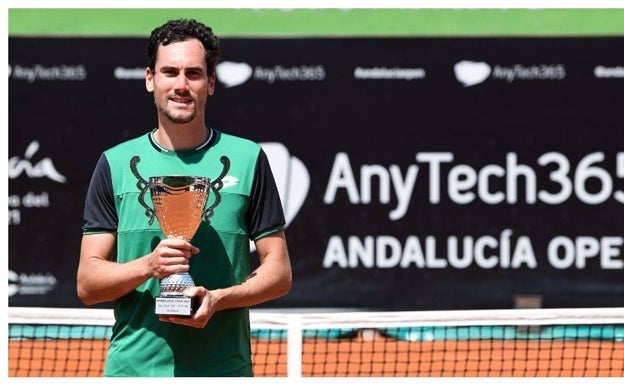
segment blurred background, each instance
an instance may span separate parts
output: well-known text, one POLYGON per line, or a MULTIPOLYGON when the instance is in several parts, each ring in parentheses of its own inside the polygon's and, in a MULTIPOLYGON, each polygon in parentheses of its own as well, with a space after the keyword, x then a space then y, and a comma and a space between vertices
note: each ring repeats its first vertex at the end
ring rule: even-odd
POLYGON ((294 287, 288 296, 262 305, 269 308, 346 308, 366 310, 437 310, 624 306, 624 137, 621 96, 624 83, 624 9, 35 9, 8 9, 9 227, 8 260, 9 306, 40 307, 82 307, 75 292, 84 198, 95 163, 104 149, 153 129, 157 123, 152 98, 144 88, 146 39, 153 28, 178 17, 194 18, 212 27, 222 43, 222 61, 217 70, 217 92, 208 104, 207 125, 262 143, 276 176, 287 219, 287 235, 293 267, 294 287))

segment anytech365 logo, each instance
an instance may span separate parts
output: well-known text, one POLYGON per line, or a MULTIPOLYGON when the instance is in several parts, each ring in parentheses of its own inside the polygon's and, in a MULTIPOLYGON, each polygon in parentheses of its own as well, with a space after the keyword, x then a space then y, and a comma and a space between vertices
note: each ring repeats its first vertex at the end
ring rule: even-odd
POLYGON ((253 68, 248 63, 225 61, 220 63, 216 67, 217 79, 227 88, 238 86, 243 84, 249 80, 271 84, 278 82, 300 82, 323 81, 326 77, 326 71, 324 65, 309 65, 305 64, 292 66, 274 65, 269 67, 265 67, 257 65, 253 68))
POLYGON ((455 64, 454 71, 456 78, 464 87, 468 87, 479 84, 488 78, 491 73, 491 68, 486 62, 477 62, 464 60, 455 64))
POLYGON ((475 61, 464 60, 457 62, 454 66, 454 72, 457 80, 465 87, 469 87, 480 84, 490 77, 493 80, 504 81, 507 83, 512 83, 518 81, 560 81, 566 79, 566 67, 562 64, 533 64, 529 65, 515 64, 507 66, 497 65, 492 66, 485 62, 481 61, 475 61))
POLYGON ((253 69, 248 63, 240 63, 225 61, 216 66, 216 72, 218 80, 227 88, 238 86, 246 82, 253 74, 253 69))

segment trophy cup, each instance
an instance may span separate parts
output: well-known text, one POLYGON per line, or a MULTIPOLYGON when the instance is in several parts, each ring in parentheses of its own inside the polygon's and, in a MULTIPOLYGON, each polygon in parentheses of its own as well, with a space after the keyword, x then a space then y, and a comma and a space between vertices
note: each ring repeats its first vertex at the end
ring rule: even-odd
MULTIPOLYGON (((157 176, 149 178, 149 185, 154 211, 164 235, 168 238, 179 238, 190 242, 201 223, 210 187, 210 179, 205 177, 183 176, 157 176)), ((195 311, 193 299, 184 295, 185 290, 195 286, 193 279, 188 272, 166 276, 160 280, 160 294, 155 300, 155 313, 161 315, 169 315, 190 316, 195 311)))

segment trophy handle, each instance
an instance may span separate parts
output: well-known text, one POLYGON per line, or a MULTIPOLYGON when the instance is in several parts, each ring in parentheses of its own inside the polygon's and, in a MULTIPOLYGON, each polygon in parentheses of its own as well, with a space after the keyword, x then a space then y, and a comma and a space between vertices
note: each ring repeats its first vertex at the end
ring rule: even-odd
POLYGON ((229 171, 230 167, 230 162, 229 158, 225 156, 221 156, 220 160, 223 165, 222 173, 212 182, 209 181, 209 186, 215 197, 214 201, 204 212, 204 219, 207 224, 210 224, 210 219, 214 213, 214 208, 220 204, 221 200, 221 196, 219 191, 223 188, 223 179, 229 171))
POLYGON ((131 158, 130 163, 130 167, 131 171, 137 180, 136 187, 139 189, 140 193, 138 197, 139 204, 145 209, 145 214, 149 219, 148 224, 151 226, 153 223, 156 215, 153 209, 145 203, 145 196, 148 190, 149 186, 149 182, 142 177, 138 171, 137 165, 141 161, 140 156, 136 155, 131 158))
MULTIPOLYGON (((154 210, 150 206, 145 203, 145 196, 149 188, 149 182, 142 177, 138 171, 137 165, 141 160, 139 156, 135 154, 130 161, 130 168, 137 181, 136 185, 140 192, 138 199, 139 203, 145 210, 145 214, 149 219, 149 225, 152 225, 156 216, 154 210)), ((208 180, 210 189, 213 193, 215 197, 215 201, 210 206, 205 209, 203 216, 206 223, 209 224, 210 220, 214 213, 214 209, 221 203, 221 196, 219 191, 223 188, 223 178, 226 176, 230 169, 230 162, 229 158, 225 156, 221 156, 220 160, 223 165, 223 168, 220 175, 213 181, 208 180)))

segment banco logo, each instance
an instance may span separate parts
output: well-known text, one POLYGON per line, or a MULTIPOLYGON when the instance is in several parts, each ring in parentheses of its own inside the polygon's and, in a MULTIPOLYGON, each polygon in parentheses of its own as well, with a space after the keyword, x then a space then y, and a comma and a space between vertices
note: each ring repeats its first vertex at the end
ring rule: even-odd
POLYGON ((490 66, 484 62, 477 62, 464 60, 455 64, 454 69, 455 76, 458 81, 463 84, 464 87, 470 87, 481 83, 489 77, 492 71, 490 66))
POLYGON ((217 79, 227 88, 238 86, 246 82, 253 75, 253 69, 248 63, 239 63, 228 61, 224 61, 217 65, 216 68, 217 79))
MULTIPOLYGON (((283 144, 275 142, 260 143, 266 155, 272 170, 284 211, 286 227, 292 222, 301 208, 308 194, 310 185, 310 176, 307 169, 301 160, 296 157, 291 155, 289 151, 283 144)), ((255 250, 254 242, 250 242, 251 250, 255 250)))

